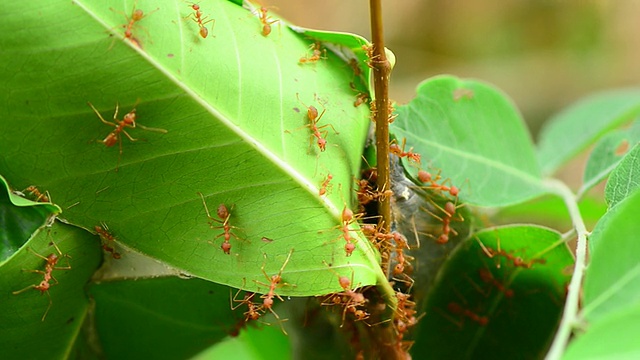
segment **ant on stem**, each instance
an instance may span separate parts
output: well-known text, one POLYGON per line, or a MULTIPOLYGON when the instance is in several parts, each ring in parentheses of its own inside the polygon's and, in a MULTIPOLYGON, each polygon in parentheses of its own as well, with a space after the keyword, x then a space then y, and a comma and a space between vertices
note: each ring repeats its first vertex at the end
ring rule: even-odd
POLYGON ((140 128, 147 131, 151 131, 163 133, 167 133, 168 131, 164 129, 147 127, 140 124, 136 123, 136 110, 135 108, 123 116, 123 120, 118 120, 117 117, 119 109, 119 104, 116 104, 116 106, 113 118, 113 122, 105 120, 97 109, 89 102, 86 103, 92 108, 95 113, 104 124, 115 127, 116 128, 102 140, 97 140, 108 147, 115 145, 117 141, 119 145, 119 156, 116 171, 118 171, 122 153, 122 141, 121 132, 131 141, 134 142, 139 140, 132 137, 124 128, 140 128))
POLYGON ((36 273, 43 275, 43 280, 38 284, 33 284, 28 286, 23 289, 11 292, 12 294, 17 295, 29 290, 30 289, 40 290, 41 294, 46 293, 49 299, 49 304, 41 320, 44 321, 52 305, 52 301, 49 290, 52 285, 58 284, 58 282, 55 278, 52 273, 55 270, 69 270, 72 268, 68 262, 66 267, 56 267, 57 264, 61 257, 71 258, 66 254, 63 255, 59 248, 52 239, 51 245, 52 243, 58 254, 52 253, 47 256, 46 257, 37 253, 29 247, 26 249, 46 262, 44 271, 42 270, 22 270, 24 271, 36 273), (56 282, 51 285, 50 281, 56 282))
POLYGON ((267 256, 263 253, 265 260, 261 268, 261 271, 265 277, 269 284, 264 283, 254 280, 256 284, 269 287, 268 293, 261 295, 260 298, 264 299, 261 306, 264 311, 269 310, 273 314, 280 324, 283 333, 287 336, 287 334, 278 315, 272 308, 274 302, 273 298, 276 297, 282 301, 285 301, 275 292, 277 288, 290 285, 286 283, 282 283, 282 279, 281 275, 289 261, 294 249, 291 249, 287 257, 279 271, 278 274, 270 276, 265 272, 266 260, 267 256))

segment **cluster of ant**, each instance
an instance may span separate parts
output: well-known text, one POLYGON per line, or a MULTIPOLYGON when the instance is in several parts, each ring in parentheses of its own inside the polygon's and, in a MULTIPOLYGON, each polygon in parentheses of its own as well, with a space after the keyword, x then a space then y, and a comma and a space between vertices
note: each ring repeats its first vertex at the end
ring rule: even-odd
MULTIPOLYGON (((117 10, 111 9, 113 11, 121 13, 125 16, 127 23, 120 26, 124 29, 124 38, 129 40, 132 43, 141 49, 141 43, 138 38, 134 36, 134 26, 143 19, 158 10, 156 9, 146 14, 141 10, 136 8, 137 1, 134 3, 132 11, 130 16, 117 10)), ((192 3, 188 6, 194 11, 185 16, 185 19, 191 19, 198 25, 198 34, 205 40, 209 34, 209 28, 206 26, 210 23, 214 23, 210 26, 212 31, 215 24, 215 19, 209 19, 209 17, 204 15, 199 4, 192 3)), ((271 32, 271 25, 278 22, 280 20, 273 20, 269 18, 267 7, 262 6, 254 11, 257 16, 261 25, 261 32, 264 37, 268 36, 271 32)))
POLYGON ((261 271, 268 283, 264 283, 256 280, 253 281, 259 286, 263 286, 268 287, 268 291, 259 297, 263 302, 253 302, 256 293, 247 291, 242 299, 238 299, 238 295, 244 290, 240 289, 231 300, 231 309, 235 310, 243 305, 247 305, 247 311, 243 313, 245 319, 242 319, 231 333, 233 335, 237 335, 240 329, 251 321, 258 321, 267 311, 271 312, 279 323, 282 331, 285 335, 287 334, 282 324, 283 320, 281 320, 277 313, 273 310, 274 298, 278 298, 280 301, 284 301, 281 296, 276 293, 276 289, 286 286, 292 285, 282 282, 282 273, 288 263, 293 252, 292 248, 279 271, 276 275, 269 276, 265 271, 266 259, 265 253, 265 263, 261 266, 261 271))

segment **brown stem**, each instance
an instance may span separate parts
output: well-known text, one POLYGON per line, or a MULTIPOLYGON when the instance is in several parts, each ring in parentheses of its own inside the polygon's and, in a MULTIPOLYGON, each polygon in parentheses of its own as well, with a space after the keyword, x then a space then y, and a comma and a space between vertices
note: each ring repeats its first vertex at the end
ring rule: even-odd
MULTIPOLYGON (((370 63, 373 70, 373 76, 375 95, 375 111, 373 115, 376 126, 377 172, 377 183, 378 191, 390 190, 389 139, 389 99, 388 90, 391 65, 385 54, 384 38, 382 20, 381 0, 370 0, 370 12, 372 39, 373 47, 370 53, 370 63)), ((394 309, 395 305, 394 299, 385 299, 387 304, 381 316, 392 321, 373 327, 374 340, 372 343, 377 345, 376 354, 383 359, 405 359, 408 355, 402 348, 398 341, 393 324, 394 309)), ((382 196, 379 202, 378 212, 382 219, 382 232, 386 233, 390 232, 391 216, 390 197, 382 196)), ((388 269, 387 263, 390 258, 390 247, 382 248, 383 270, 388 269)))

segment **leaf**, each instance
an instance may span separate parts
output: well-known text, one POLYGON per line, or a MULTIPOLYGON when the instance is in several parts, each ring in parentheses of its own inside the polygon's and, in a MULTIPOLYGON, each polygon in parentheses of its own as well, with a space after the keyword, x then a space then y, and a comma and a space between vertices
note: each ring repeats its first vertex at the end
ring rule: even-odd
MULTIPOLYGON (((536 161, 531 139, 520 115, 510 100, 502 92, 487 84, 473 80, 464 80, 449 76, 440 76, 428 80, 419 85, 416 98, 406 105, 397 108, 397 118, 390 126, 390 130, 400 142, 406 138, 408 149, 421 154, 428 167, 441 171, 443 178, 450 178, 452 183, 461 188, 460 197, 469 203, 484 206, 502 206, 521 202, 540 195, 546 191, 541 181, 540 170, 536 161)), ((417 169, 405 161, 407 171, 417 179, 417 169)))
POLYGON ((85 231, 56 221, 51 228, 41 228, 29 242, 0 267, 0 302, 2 306, 0 313, 0 336, 3 342, 3 357, 16 359, 25 358, 66 358, 77 339, 81 327, 89 309, 89 301, 84 292, 84 287, 98 267, 101 257, 97 239, 85 231), (49 297, 38 290, 26 287, 39 284, 43 279, 43 275, 32 270, 44 271, 46 262, 39 256, 48 256, 57 253, 53 246, 48 245, 52 240, 62 252, 70 257, 61 257, 55 268, 72 267, 68 270, 53 270, 51 275, 58 281, 51 280, 49 292, 52 304, 49 309, 49 297), (26 288, 24 292, 17 294, 11 293, 26 288), (46 319, 42 320, 46 312, 46 319))
MULTIPOLYGON (((333 53, 313 64, 298 64, 299 58, 309 50, 310 41, 284 26, 277 26, 267 38, 261 34, 262 25, 256 15, 225 0, 201 5, 202 15, 217 20, 208 38, 200 38, 198 24, 188 17, 193 11, 187 2, 166 0, 157 2, 157 10, 147 3, 134 4, 147 15, 131 27, 133 41, 123 39, 125 16, 132 13, 131 3, 75 1, 39 1, 31 4, 42 11, 37 16, 38 27, 24 33, 25 20, 3 23, 0 44, 9 44, 0 55, 2 83, 0 89, 8 96, 0 110, 0 151, 3 155, 0 169, 14 184, 35 184, 48 192, 64 210, 64 220, 90 230, 104 222, 120 243, 192 275, 223 284, 265 291, 265 274, 277 274, 290 250, 295 249, 283 274, 284 281, 298 286, 281 288, 281 295, 305 296, 342 290, 323 260, 348 274, 353 269, 357 283, 372 284, 382 277, 376 250, 352 227, 357 248, 352 257, 346 257, 339 230, 341 209, 352 201, 349 190, 360 165, 360 156, 369 124, 367 108, 353 106, 352 70, 333 53), (135 143, 123 135, 121 162, 118 149, 98 142, 115 129, 101 122, 86 102, 91 102, 106 120, 111 120, 116 104, 120 104, 119 120, 135 106, 137 123, 166 130, 164 133, 127 128, 135 143), (214 219, 216 207, 224 203, 230 210, 231 242, 231 255, 222 252, 223 228, 211 229, 199 193, 203 194, 214 219), (311 105, 326 111, 317 126, 333 125, 338 134, 326 126, 328 146, 324 153, 312 142, 305 106, 311 105), (318 189, 329 171, 333 176, 332 189, 327 197, 318 196, 318 189), (74 36, 61 36, 72 29, 74 36)), ((24 16, 23 7, 5 2, 0 9, 9 18, 24 16)))
POLYGON ((640 210, 640 192, 636 191, 607 212, 594 229, 589 238, 589 246, 590 262, 585 274, 583 306, 582 313, 585 319, 593 323, 631 307, 637 307, 640 303, 640 267, 638 263, 638 255, 640 251, 640 244, 637 240, 637 215, 640 210))
POLYGON ((640 90, 631 87, 631 89, 613 90, 592 95, 575 103, 554 116, 547 122, 540 132, 538 144, 538 159, 544 174, 551 174, 567 161, 585 149, 608 131, 616 127, 640 113, 640 90))
POLYGON ((88 291, 95 300, 95 321, 97 334, 107 358, 116 358, 126 353, 129 358, 149 357, 154 358, 188 358, 226 337, 233 331, 233 324, 244 322, 242 315, 235 315, 230 308, 230 291, 228 287, 197 279, 186 280, 175 277, 163 277, 153 279, 114 281, 93 284, 88 291))
POLYGON ((636 144, 628 154, 626 154, 613 171, 612 171, 605 188, 605 199, 608 204, 609 208, 611 208, 638 189, 639 185, 638 181, 640 174, 640 144, 636 144))
POLYGON ((412 354, 428 354, 433 358, 475 359, 490 353, 492 358, 540 358, 545 352, 560 318, 565 294, 565 286, 571 278, 565 269, 573 264, 573 257, 558 233, 549 229, 535 226, 507 226, 480 231, 458 248, 450 258, 441 271, 427 303, 425 315, 420 322, 412 350, 412 354))
POLYGON ((630 129, 613 131, 602 138, 591 152, 588 159, 583 177, 583 184, 578 193, 583 194, 605 178, 616 166, 629 149, 640 141, 640 121, 636 121, 630 129))
POLYGON ((0 264, 16 252, 28 241, 38 228, 44 225, 48 218, 60 212, 60 208, 54 205, 34 202, 14 194, 4 177, 0 176, 0 218, 0 253, 0 264))
POLYGON ((282 334, 278 327, 267 327, 261 328, 249 328, 245 331, 241 332, 238 337, 228 337, 222 342, 215 345, 193 358, 195 360, 235 358, 242 359, 291 359, 290 339, 282 334))
POLYGON ((577 359, 581 360, 590 359, 632 359, 640 357, 640 347, 637 340, 637 334, 640 333, 640 308, 635 307, 633 308, 625 308, 625 311, 606 318, 596 323, 589 327, 588 331, 581 335, 571 342, 563 358, 565 360, 577 359))

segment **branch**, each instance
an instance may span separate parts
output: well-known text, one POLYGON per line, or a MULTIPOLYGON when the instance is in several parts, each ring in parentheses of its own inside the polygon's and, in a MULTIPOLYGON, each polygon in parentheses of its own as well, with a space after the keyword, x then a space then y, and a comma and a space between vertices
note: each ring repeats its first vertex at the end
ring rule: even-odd
POLYGON ((552 345, 546 356, 545 360, 555 360, 560 358, 564 352, 571 334, 574 326, 577 322, 577 316, 581 291, 582 280, 586 266, 587 242, 588 232, 580 213, 577 203, 577 198, 567 186, 563 182, 554 179, 546 181, 552 191, 563 198, 577 235, 576 256, 574 272, 569 286, 562 319, 552 345))

